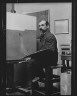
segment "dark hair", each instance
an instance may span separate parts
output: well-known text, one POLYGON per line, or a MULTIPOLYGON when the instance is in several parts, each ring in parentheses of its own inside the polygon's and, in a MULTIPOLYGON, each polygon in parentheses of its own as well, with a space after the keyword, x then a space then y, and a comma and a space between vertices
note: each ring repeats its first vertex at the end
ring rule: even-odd
POLYGON ((47 22, 46 20, 46 26, 50 25, 49 24, 48 20, 47 22))

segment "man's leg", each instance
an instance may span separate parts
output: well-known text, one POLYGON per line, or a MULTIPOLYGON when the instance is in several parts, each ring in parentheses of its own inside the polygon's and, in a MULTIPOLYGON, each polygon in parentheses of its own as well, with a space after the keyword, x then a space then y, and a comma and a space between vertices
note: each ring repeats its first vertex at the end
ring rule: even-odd
POLYGON ((44 77, 44 74, 43 69, 40 63, 35 61, 36 60, 32 59, 28 62, 27 67, 28 74, 29 82, 30 86, 32 82, 32 80, 36 77, 42 77, 40 78, 44 77))

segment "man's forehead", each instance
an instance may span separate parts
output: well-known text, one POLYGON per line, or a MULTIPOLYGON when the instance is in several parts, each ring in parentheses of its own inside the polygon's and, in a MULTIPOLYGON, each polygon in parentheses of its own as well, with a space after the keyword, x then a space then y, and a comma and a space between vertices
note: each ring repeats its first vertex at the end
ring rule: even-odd
POLYGON ((44 24, 47 22, 43 20, 39 23, 39 25, 44 24))

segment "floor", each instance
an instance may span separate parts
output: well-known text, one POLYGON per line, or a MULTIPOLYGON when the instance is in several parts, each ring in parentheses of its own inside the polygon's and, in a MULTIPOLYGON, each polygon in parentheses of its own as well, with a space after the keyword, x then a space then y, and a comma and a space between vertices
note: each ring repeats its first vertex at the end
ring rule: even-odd
POLYGON ((13 96, 16 95, 22 95, 27 96, 31 96, 30 93, 31 92, 23 88, 17 88, 19 89, 10 90, 12 89, 8 89, 7 88, 6 95, 10 95, 8 96, 13 95, 13 96))
POLYGON ((6 95, 25 95, 22 93, 18 92, 15 92, 11 93, 6 93, 6 95))

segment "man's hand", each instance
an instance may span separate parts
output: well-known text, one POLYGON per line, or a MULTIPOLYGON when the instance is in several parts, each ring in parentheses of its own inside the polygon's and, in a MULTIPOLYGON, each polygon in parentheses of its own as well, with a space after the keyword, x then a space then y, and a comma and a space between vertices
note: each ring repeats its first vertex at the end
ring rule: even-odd
POLYGON ((27 61, 31 60, 31 57, 27 57, 26 60, 27 61))

